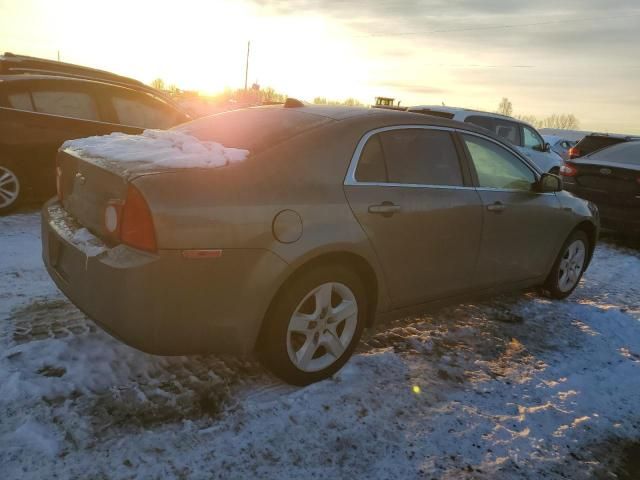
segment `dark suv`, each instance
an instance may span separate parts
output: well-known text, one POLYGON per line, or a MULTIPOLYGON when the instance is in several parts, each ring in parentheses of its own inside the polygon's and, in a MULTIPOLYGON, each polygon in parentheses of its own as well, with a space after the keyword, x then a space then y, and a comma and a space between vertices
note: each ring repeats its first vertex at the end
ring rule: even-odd
POLYGON ((640 140, 640 137, 636 137, 621 135, 593 133, 586 136, 570 149, 568 155, 570 160, 582 157, 611 146, 630 141, 640 140))
POLYGON ((164 129, 190 120, 189 116, 166 95, 140 82, 108 72, 65 63, 5 53, 0 59, 0 213, 5 213, 22 201, 37 201, 53 196, 55 192, 55 159, 57 150, 65 140, 119 132, 137 134, 148 128, 164 129))

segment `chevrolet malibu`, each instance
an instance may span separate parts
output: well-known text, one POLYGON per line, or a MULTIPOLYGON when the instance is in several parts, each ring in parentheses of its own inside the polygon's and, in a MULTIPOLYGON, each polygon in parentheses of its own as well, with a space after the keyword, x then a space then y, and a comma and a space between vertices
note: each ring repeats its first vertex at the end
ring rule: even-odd
POLYGON ((363 330, 379 320, 477 295, 536 286, 553 298, 563 299, 575 289, 592 256, 599 230, 596 207, 563 191, 559 177, 541 172, 514 148, 485 130, 447 119, 411 113, 371 109, 307 106, 290 99, 285 105, 245 109, 204 118, 167 131, 146 130, 143 135, 116 134, 66 142, 56 157, 58 195, 43 207, 43 256, 48 272, 61 290, 86 314, 114 336, 143 351, 165 355, 208 353, 258 354, 268 368, 289 383, 303 385, 323 379, 338 371, 352 354, 363 330))

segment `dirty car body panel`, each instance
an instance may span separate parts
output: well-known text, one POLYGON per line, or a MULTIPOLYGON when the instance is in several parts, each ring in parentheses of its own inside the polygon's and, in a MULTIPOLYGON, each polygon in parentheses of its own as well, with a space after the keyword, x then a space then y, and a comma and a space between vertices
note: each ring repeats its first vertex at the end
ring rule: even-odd
MULTIPOLYGON (((483 290, 537 285, 544 281, 566 237, 585 221, 597 232, 597 221, 585 202, 562 192, 505 201, 522 205, 498 214, 486 211, 486 193, 478 189, 470 158, 460 137, 461 131, 484 137, 506 149, 523 162, 528 162, 499 139, 476 127, 444 119, 402 112, 330 107, 285 108, 273 106, 224 113, 177 127, 182 131, 235 148, 247 148, 251 153, 246 160, 217 168, 168 168, 139 172, 113 169, 62 150, 57 157, 63 168, 62 202, 53 198, 43 209, 43 258, 51 276, 70 299, 109 332, 141 350, 162 355, 213 352, 247 353, 256 348, 265 316, 281 288, 300 271, 319 262, 339 262, 365 276, 371 308, 369 324, 380 317, 483 290), (454 186, 359 181, 353 176, 366 143, 375 132, 387 129, 445 131, 451 143, 462 185, 454 186), (152 214, 157 250, 148 253, 113 241, 103 227, 104 207, 111 200, 122 201, 130 185, 143 195, 152 214), (512 261, 538 247, 541 251, 532 275, 505 275, 495 266, 507 260, 512 261), (517 249, 496 248, 492 241, 509 231, 508 241, 522 242, 517 249), (487 234, 487 215, 500 216, 504 223, 487 234), (89 247, 78 240, 77 230, 85 228, 91 233, 89 247), (192 257, 189 252, 200 250, 220 252, 216 257, 192 257), (396 212, 376 209, 390 204, 400 206, 396 212), (552 207, 534 206, 540 197, 552 207), (544 228, 544 219, 554 226, 553 234, 544 228), (84 185, 76 181, 77 173, 85 179, 84 185)), ((529 165, 534 178, 541 174, 529 165)))

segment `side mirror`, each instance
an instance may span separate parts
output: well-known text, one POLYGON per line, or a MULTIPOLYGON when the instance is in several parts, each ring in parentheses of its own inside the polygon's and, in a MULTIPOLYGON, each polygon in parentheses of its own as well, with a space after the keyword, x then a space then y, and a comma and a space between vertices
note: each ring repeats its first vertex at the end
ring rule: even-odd
POLYGON ((563 186, 562 179, 558 175, 547 173, 543 173, 538 182, 537 186, 537 190, 542 193, 558 192, 563 190, 563 186))
POLYGON ((544 146, 544 152, 548 152, 547 153, 551 151, 551 147, 550 143, 545 143, 544 146))

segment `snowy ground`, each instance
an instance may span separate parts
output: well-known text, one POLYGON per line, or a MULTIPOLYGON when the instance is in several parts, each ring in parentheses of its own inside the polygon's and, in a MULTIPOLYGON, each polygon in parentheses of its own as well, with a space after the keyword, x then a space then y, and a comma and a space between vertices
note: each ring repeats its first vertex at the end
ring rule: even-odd
POLYGON ((39 216, 30 212, 0 218, 0 479, 57 478, 390 478, 397 479, 626 478, 635 478, 632 464, 621 465, 625 450, 637 453, 640 427, 640 253, 633 249, 603 242, 583 283, 569 301, 555 302, 527 293, 480 304, 458 306, 380 326, 366 338, 359 352, 335 378, 301 389, 282 385, 252 360, 213 357, 173 358, 154 357, 130 349, 99 330, 58 292, 40 263, 39 216))

